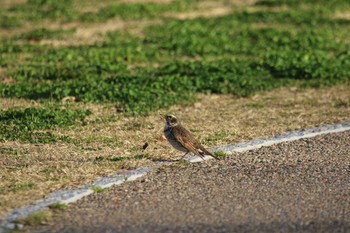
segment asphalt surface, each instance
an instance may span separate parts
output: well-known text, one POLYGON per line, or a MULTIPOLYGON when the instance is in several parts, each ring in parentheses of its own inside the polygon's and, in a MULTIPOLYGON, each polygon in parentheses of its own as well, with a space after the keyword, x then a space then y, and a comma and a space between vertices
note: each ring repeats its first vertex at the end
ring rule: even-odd
POLYGON ((53 221, 48 225, 25 227, 24 232, 189 232, 350 232, 350 131, 332 134, 280 144, 243 153, 236 153, 219 161, 212 160, 207 163, 199 163, 186 166, 167 166, 151 172, 139 180, 112 187, 107 191, 93 194, 71 205, 67 210, 56 212, 53 221))

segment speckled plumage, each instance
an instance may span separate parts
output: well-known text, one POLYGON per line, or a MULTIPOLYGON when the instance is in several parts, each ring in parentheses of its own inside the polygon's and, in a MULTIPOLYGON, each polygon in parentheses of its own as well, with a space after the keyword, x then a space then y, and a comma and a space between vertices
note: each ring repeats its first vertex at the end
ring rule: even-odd
POLYGON ((204 159, 205 155, 209 155, 217 159, 219 159, 204 148, 194 137, 187 129, 183 127, 176 117, 173 115, 167 115, 164 117, 166 122, 164 129, 164 132, 165 136, 169 142, 174 148, 186 153, 183 157, 188 153, 191 152, 196 155, 204 159))

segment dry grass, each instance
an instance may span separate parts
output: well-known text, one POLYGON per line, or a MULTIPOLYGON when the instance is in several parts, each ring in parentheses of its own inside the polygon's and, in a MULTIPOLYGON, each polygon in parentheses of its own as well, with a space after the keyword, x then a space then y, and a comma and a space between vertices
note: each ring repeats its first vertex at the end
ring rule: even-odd
MULTIPOLYGON (((90 118, 91 122, 88 126, 56 130, 55 133, 67 135, 79 142, 75 144, 64 143, 48 144, 22 144, 18 142, 8 142, 0 144, 2 150, 0 164, 0 186, 3 190, 0 194, 0 216, 11 209, 41 198, 54 190, 75 186, 93 180, 99 176, 111 174, 120 169, 127 169, 148 165, 157 160, 177 157, 181 154, 173 150, 164 139, 162 133, 163 123, 156 112, 148 117, 124 117, 116 113, 113 105, 100 106, 91 104, 82 105, 94 113, 90 118), (120 156, 131 158, 130 160, 114 161, 120 156), (97 119, 112 119, 101 123, 93 123, 97 119), (146 142, 150 145, 144 151, 142 147, 146 142), (145 158, 132 158, 136 155, 145 155, 145 158)), ((200 101, 194 104, 175 106, 162 112, 170 112, 177 115, 186 127, 190 129, 201 141, 210 146, 232 143, 259 137, 266 137, 289 130, 298 129, 310 126, 347 121, 350 121, 350 97, 349 86, 340 85, 331 88, 311 89, 284 88, 271 92, 259 93, 249 98, 235 98, 231 96, 211 95, 199 95, 200 101)), ((11 104, 21 107, 33 104, 29 101, 1 99, 0 106, 7 108, 11 104)))
POLYGON ((190 19, 202 17, 216 17, 225 15, 230 13, 231 12, 231 8, 224 6, 220 6, 222 7, 215 7, 210 9, 206 11, 200 11, 202 10, 189 12, 179 13, 174 14, 176 13, 169 14, 169 16, 183 20, 186 19, 190 19))
POLYGON ((350 12, 348 11, 343 11, 345 12, 341 11, 343 12, 336 12, 335 16, 333 16, 337 19, 339 19, 350 20, 350 12))

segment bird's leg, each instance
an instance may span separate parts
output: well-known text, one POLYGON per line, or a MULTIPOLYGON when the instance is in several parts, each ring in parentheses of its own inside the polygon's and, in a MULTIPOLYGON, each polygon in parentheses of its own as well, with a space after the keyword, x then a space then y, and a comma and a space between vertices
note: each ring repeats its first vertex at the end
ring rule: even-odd
POLYGON ((182 160, 186 157, 185 156, 190 152, 187 152, 179 159, 182 160))
POLYGON ((208 165, 209 165, 205 159, 205 154, 203 152, 199 151, 198 150, 199 157, 202 158, 203 161, 208 165))

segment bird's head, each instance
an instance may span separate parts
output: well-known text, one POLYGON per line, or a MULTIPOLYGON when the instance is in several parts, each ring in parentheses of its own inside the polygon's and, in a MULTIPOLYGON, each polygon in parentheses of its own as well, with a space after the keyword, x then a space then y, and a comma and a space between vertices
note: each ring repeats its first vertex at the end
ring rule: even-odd
POLYGON ((176 118, 177 117, 171 114, 164 115, 160 114, 163 119, 165 119, 167 125, 171 127, 178 125, 179 123, 178 119, 176 118))

